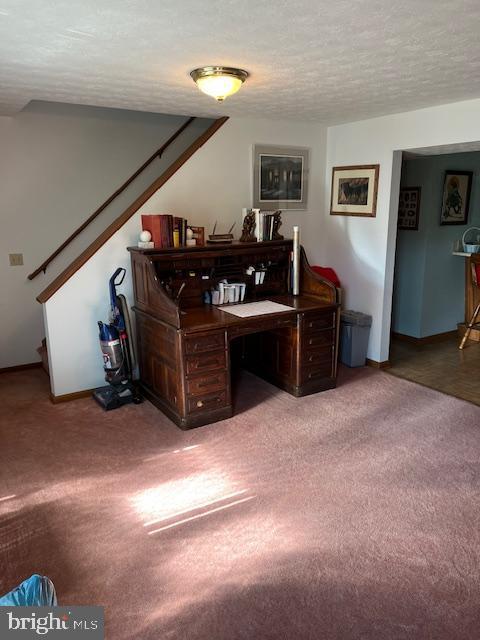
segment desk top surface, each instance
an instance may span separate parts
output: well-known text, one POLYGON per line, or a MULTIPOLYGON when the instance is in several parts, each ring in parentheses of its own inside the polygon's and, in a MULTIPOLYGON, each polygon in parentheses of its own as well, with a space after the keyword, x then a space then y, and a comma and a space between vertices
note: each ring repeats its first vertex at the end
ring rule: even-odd
POLYGON ((239 317, 222 310, 222 308, 211 305, 182 310, 180 317, 181 329, 189 331, 201 331, 213 329, 226 328, 240 325, 251 324, 256 322, 260 323, 269 319, 280 317, 288 317, 304 312, 326 309, 334 309, 339 305, 324 303, 314 296, 302 295, 298 296, 286 295, 273 295, 265 298, 265 299, 292 307, 292 309, 287 311, 282 311, 271 314, 267 314, 244 317, 239 317))

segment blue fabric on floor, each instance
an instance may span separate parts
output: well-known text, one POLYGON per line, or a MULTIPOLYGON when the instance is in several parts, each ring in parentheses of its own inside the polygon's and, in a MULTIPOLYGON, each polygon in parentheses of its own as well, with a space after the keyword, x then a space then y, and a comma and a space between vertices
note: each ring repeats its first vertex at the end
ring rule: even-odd
POLYGON ((35 574, 23 582, 16 588, 0 598, 0 606, 57 606, 57 599, 54 585, 48 577, 35 574))

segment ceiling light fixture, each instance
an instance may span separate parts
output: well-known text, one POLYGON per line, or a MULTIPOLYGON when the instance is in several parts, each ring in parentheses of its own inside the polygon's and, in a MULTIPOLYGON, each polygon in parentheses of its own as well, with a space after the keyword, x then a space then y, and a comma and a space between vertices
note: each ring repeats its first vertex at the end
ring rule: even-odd
POLYGON ((215 98, 217 101, 222 102, 227 97, 237 92, 249 75, 247 71, 237 68, 218 66, 208 66, 199 68, 190 71, 190 75, 201 91, 215 98))

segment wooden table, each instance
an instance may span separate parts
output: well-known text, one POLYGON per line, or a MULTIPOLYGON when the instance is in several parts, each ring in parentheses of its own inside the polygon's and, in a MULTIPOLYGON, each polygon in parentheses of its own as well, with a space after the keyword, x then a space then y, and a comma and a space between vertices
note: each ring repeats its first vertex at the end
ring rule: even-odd
MULTIPOLYGON (((465 258, 465 322, 458 325, 459 335, 462 337, 477 305, 480 301, 480 294, 479 289, 473 286, 472 279, 471 254, 464 252, 453 252, 453 255, 465 258)), ((470 334, 469 339, 473 341, 480 342, 480 328, 478 324, 473 328, 470 334)))

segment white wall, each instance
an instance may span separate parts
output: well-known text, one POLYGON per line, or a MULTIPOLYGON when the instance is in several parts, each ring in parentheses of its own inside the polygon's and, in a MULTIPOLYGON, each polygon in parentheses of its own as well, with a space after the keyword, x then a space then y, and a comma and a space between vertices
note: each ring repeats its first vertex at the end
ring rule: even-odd
POLYGON ((473 100, 337 126, 329 128, 327 137, 326 182, 330 183, 332 166, 380 163, 380 172, 377 211, 377 217, 373 219, 335 216, 329 216, 329 189, 326 195, 323 219, 321 223, 324 261, 336 269, 346 291, 345 306, 374 315, 368 353, 368 357, 377 361, 388 360, 398 200, 398 189, 400 178, 400 154, 394 152, 434 146, 480 141, 480 100, 473 100))
MULTIPOLYGON (((54 262, 45 275, 41 274, 31 283, 26 277, 52 252, 185 121, 185 117, 154 114, 52 103, 35 102, 13 117, 0 117, 0 322, 0 368, 28 363, 39 360, 36 350, 44 336, 42 310, 35 298, 82 249, 100 230, 95 224, 70 250, 54 262), (9 267, 8 253, 24 253, 24 267, 9 267)), ((105 227, 108 216, 114 213, 111 208, 98 222, 105 227)), ((134 198, 127 192, 125 203, 130 204, 134 198)))
POLYGON ((97 320, 108 321, 109 307, 108 280, 117 267, 124 267, 128 271, 120 292, 126 295, 129 305, 133 305, 133 295, 130 265, 130 256, 125 247, 135 243, 138 233, 139 218, 137 213, 79 270, 43 306, 50 370, 51 392, 56 396, 71 393, 104 385, 103 364, 99 346, 97 320))
MULTIPOLYGON (((284 215, 283 234, 290 238, 293 224, 301 225, 302 241, 312 264, 322 262, 320 246, 323 233, 321 215, 324 203, 325 149, 326 130, 318 125, 249 119, 230 119, 150 200, 124 227, 120 230, 44 305, 52 380, 52 392, 57 396, 95 387, 104 384, 102 365, 98 343, 97 320, 107 319, 108 303, 108 279, 118 265, 126 267, 130 276, 128 245, 135 244, 141 226, 140 213, 169 213, 186 217, 192 224, 203 225, 210 229, 218 219, 218 230, 225 230, 236 220, 236 237, 241 233, 241 208, 252 204, 252 147, 256 143, 310 147, 311 151, 308 210, 304 212, 291 212, 284 215), (76 328, 72 330, 71 321, 73 308, 76 328)), ((122 289, 131 305, 133 299, 130 277, 122 289)))

